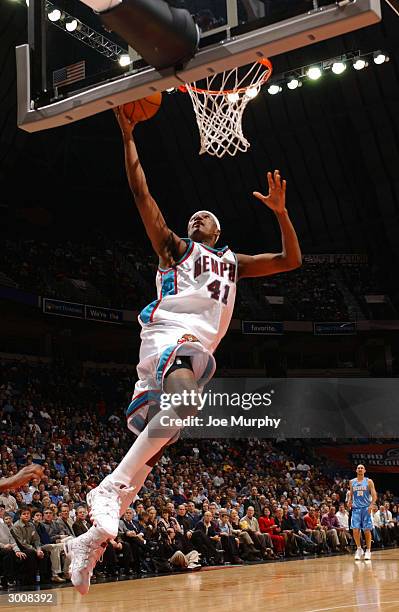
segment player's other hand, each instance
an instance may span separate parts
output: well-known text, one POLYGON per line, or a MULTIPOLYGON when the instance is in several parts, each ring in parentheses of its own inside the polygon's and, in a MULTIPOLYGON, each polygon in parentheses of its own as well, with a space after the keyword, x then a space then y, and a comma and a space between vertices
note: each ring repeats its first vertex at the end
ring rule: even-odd
POLYGON ((2 488, 6 487, 12 489, 17 488, 22 486, 34 478, 42 479, 43 474, 44 470, 42 466, 35 464, 31 464, 24 467, 16 474, 10 477, 5 479, 1 482, 2 488))
POLYGON ((119 106, 114 109, 114 113, 121 129, 123 136, 129 138, 131 135, 136 123, 128 118, 123 111, 123 106, 119 106))
POLYGON ((253 192, 253 195, 272 210, 277 213, 282 213, 285 211, 286 191, 286 180, 281 179, 280 171, 276 169, 273 174, 269 171, 267 175, 269 190, 268 195, 264 195, 259 192, 253 192))

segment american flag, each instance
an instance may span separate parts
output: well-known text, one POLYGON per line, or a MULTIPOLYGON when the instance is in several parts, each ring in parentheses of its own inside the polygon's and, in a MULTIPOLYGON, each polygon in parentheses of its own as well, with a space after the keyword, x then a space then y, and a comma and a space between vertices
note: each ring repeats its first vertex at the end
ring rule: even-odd
POLYGON ((53 71, 53 87, 59 87, 64 86, 77 81, 81 80, 85 78, 85 61, 83 60, 76 63, 62 68, 57 70, 53 71))

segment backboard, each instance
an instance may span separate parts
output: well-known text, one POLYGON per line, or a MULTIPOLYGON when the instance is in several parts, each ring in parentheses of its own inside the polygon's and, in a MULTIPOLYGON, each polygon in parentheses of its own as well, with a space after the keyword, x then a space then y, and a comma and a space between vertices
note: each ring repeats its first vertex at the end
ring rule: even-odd
POLYGON ((376 23, 381 19, 380 0, 343 0, 336 2, 329 0, 171 0, 170 4, 187 9, 193 16, 201 31, 200 46, 195 56, 187 65, 177 72, 172 69, 160 72, 149 66, 118 36, 105 30, 93 10, 75 0, 29 0, 28 43, 16 48, 18 95, 18 125, 27 131, 32 132, 63 125, 106 110, 129 101, 200 79, 207 75, 238 66, 243 66, 263 57, 271 57, 376 23), (129 54, 125 67, 120 66, 120 58, 129 54))

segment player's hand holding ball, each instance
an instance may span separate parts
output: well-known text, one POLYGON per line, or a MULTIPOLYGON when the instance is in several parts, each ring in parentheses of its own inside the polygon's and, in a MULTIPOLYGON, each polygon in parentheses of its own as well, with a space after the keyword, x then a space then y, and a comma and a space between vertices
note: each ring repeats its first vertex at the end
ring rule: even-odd
POLYGON ((130 138, 136 124, 132 117, 128 117, 123 110, 123 106, 120 106, 116 108, 115 107, 114 112, 122 132, 123 138, 130 138))

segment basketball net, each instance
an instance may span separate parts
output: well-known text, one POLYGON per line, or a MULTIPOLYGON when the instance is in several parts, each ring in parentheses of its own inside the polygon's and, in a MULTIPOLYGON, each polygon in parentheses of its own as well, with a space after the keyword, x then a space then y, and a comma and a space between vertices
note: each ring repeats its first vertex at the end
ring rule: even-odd
POLYGON ((261 59, 252 65, 243 76, 239 74, 239 67, 221 73, 206 77, 206 88, 197 87, 197 82, 183 85, 179 89, 184 92, 188 92, 192 101, 200 134, 200 154, 207 153, 221 158, 227 153, 233 157, 238 151, 245 153, 250 146, 242 131, 242 117, 247 104, 259 93, 261 86, 270 78, 272 71, 271 62, 267 59, 261 59))

